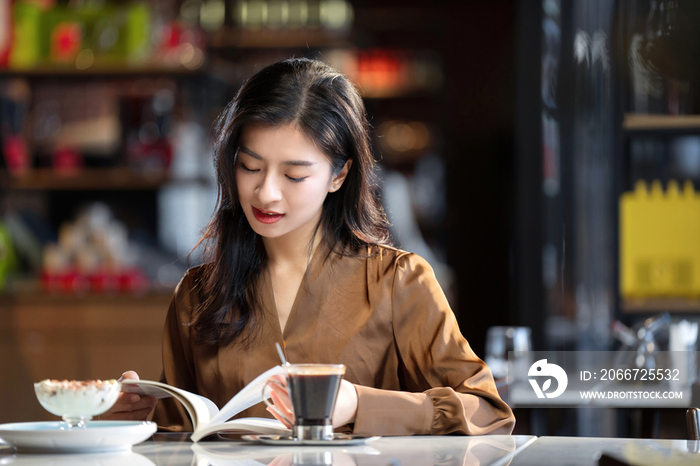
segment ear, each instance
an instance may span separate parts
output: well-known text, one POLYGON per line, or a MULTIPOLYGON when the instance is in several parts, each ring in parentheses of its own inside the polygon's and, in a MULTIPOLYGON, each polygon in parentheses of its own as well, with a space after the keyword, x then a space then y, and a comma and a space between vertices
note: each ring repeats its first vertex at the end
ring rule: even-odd
POLYGON ((337 175, 333 178, 329 192, 335 192, 339 190, 348 174, 350 168, 352 164, 352 159, 348 159, 343 167, 337 175))

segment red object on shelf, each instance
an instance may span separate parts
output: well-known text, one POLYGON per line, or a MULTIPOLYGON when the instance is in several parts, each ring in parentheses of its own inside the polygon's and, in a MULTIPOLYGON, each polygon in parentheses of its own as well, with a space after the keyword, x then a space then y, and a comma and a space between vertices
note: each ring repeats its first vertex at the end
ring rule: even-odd
POLYGON ((30 163, 29 162, 29 155, 26 143, 22 138, 16 135, 6 135, 4 138, 3 147, 3 151, 7 168, 10 173, 14 175, 20 175, 28 171, 30 163))
POLYGON ((51 273, 44 271, 41 276, 42 284, 45 291, 51 293, 60 293, 78 295, 86 294, 89 290, 89 284, 86 278, 72 269, 61 273, 51 273))
POLYGON ((82 275, 75 271, 70 271, 62 276, 62 285, 64 293, 80 295, 86 294, 89 290, 89 283, 87 279, 82 275))
POLYGON ((118 292, 139 295, 146 294, 150 288, 150 281, 144 272, 139 267, 133 267, 116 273, 100 270, 89 275, 81 274, 72 269, 59 273, 42 272, 41 280, 44 291, 54 294, 84 295, 90 292, 97 294, 108 294, 118 292))
POLYGON ((130 166, 137 169, 145 171, 157 171, 166 170, 170 168, 172 162, 173 154, 172 147, 168 140, 164 138, 159 138, 153 142, 147 143, 137 142, 131 146, 128 157, 130 166))
POLYGON ((12 0, 0 0, 0 68, 6 68, 9 63, 9 56, 12 48, 13 30, 12 0))
POLYGON ((182 33, 182 27, 179 23, 173 22, 162 27, 161 46, 167 50, 175 48, 179 46, 180 44, 182 33))
POLYGON ((122 292, 136 294, 145 294, 148 290, 150 286, 150 283, 148 278, 142 270, 135 268, 125 270, 118 275, 119 290, 122 292))
POLYGON ((81 50, 83 24, 72 22, 62 22, 55 27, 51 34, 51 58, 56 61, 61 62, 72 62, 81 50))
POLYGON ((61 276, 57 274, 53 274, 46 272, 42 272, 41 277, 42 286, 45 291, 51 293, 56 293, 62 291, 61 280, 61 276))
POLYGON ((158 41, 158 47, 162 53, 166 53, 170 51, 178 49, 182 44, 191 44, 202 49, 206 47, 206 35, 201 29, 194 27, 189 27, 178 22, 172 22, 162 26, 160 38, 158 41))
POLYGON ((118 281, 116 275, 103 270, 99 270, 87 276, 91 291, 97 293, 112 293, 117 291, 118 287, 118 281))
POLYGON ((402 53, 398 51, 387 49, 369 49, 359 53, 358 60, 358 73, 357 77, 358 83, 368 95, 390 95, 400 91, 408 85, 407 66, 408 58, 402 53))
POLYGON ((79 152, 73 149, 63 148, 55 151, 52 159, 54 171, 60 174, 71 175, 78 173, 83 166, 83 159, 79 152))

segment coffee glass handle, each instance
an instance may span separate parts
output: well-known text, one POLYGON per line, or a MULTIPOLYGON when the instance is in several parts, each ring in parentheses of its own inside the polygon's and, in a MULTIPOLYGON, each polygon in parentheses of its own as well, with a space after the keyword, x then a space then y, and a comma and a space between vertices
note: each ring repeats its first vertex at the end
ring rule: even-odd
POLYGON ((273 403, 269 402, 269 397, 266 393, 266 390, 270 384, 276 385, 286 391, 288 388, 279 381, 275 379, 268 379, 262 388, 262 394, 263 402, 273 411, 283 419, 285 419, 290 425, 294 424, 292 420, 288 419, 287 415, 283 413, 276 408, 273 403))

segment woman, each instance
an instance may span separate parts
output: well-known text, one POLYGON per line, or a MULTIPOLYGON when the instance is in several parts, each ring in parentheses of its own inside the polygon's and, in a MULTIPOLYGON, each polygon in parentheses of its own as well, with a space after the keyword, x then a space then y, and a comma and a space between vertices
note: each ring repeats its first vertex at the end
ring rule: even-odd
MULTIPOLYGON (((215 154, 219 197, 217 209, 201 240, 207 252, 205 264, 189 270, 175 291, 166 322, 163 346, 164 382, 208 397, 220 407, 261 372, 279 363, 274 342, 284 342, 289 362, 344 363, 347 367, 333 417, 334 427, 364 435, 461 434, 511 433, 515 421, 511 411, 498 395, 490 371, 468 346, 429 265, 421 257, 389 247, 385 217, 374 192, 374 161, 370 150, 369 129, 361 97, 346 77, 319 61, 292 58, 266 67, 250 79, 219 118, 215 154)), ((176 430, 192 430, 184 410, 170 399, 156 406, 154 417, 161 427, 176 430)), ((104 419, 144 418, 155 404, 148 398, 133 401, 125 394, 104 419)), ((269 416, 261 404, 241 412, 240 416, 269 416)), ((282 411, 288 408, 285 392, 275 391, 272 399, 282 411)))

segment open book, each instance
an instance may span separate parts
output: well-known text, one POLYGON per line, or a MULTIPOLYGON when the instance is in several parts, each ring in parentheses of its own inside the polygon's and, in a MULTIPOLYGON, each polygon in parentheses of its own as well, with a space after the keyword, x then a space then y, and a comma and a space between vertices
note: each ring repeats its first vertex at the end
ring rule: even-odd
POLYGON ((211 434, 222 431, 230 431, 253 432, 265 434, 290 435, 290 430, 277 420, 264 418, 245 418, 229 420, 233 416, 263 400, 262 389, 267 380, 274 375, 283 374, 285 370, 280 366, 275 366, 257 377, 232 398, 221 410, 208 398, 160 382, 144 380, 122 380, 122 391, 128 393, 134 393, 144 396, 151 396, 159 399, 173 397, 180 401, 187 411, 192 421, 194 432, 191 439, 195 442, 211 434))

